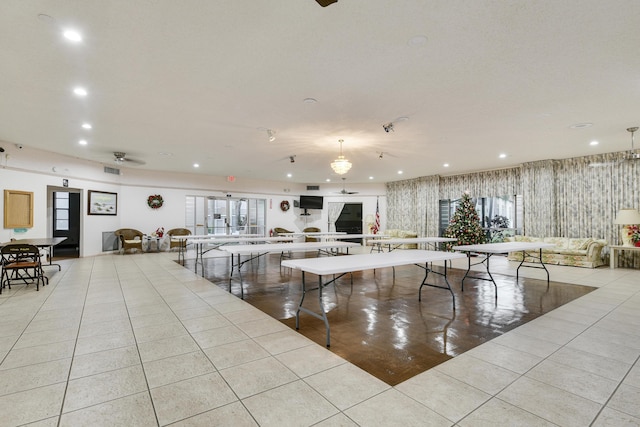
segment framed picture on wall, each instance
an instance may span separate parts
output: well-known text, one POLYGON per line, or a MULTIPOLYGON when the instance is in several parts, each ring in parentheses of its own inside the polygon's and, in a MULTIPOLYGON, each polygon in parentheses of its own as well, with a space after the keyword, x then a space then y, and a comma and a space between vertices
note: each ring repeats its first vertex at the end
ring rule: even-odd
POLYGON ((88 208, 87 210, 89 215, 117 215, 117 193, 104 192, 98 191, 88 190, 88 208))

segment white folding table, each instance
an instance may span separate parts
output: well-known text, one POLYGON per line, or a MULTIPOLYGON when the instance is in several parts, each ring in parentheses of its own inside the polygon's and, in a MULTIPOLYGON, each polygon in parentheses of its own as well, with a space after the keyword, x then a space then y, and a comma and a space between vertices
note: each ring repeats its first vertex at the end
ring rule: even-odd
POLYGON ((335 240, 358 239, 362 239, 362 245, 366 246, 369 239, 373 240, 389 238, 390 237, 382 234, 375 234, 370 233, 366 234, 347 234, 325 235, 320 237, 321 240, 335 240))
MULTIPOLYGON (((178 247, 178 262, 184 264, 184 257, 186 249, 186 244, 182 244, 182 242, 190 241, 209 240, 213 240, 221 245, 209 249, 217 249, 219 246, 240 241, 240 239, 253 238, 260 238, 264 237, 264 234, 207 234, 205 235, 180 235, 170 236, 171 240, 176 240, 181 243, 178 247)), ((198 250, 196 256, 196 265, 198 260, 198 250)), ((278 239, 281 241, 284 239, 278 239)))
POLYGON ((300 242, 284 243, 245 245, 225 246, 220 249, 231 254, 231 263, 229 277, 229 292, 231 292, 231 284, 233 271, 237 269, 240 281, 241 297, 243 300, 244 296, 243 284, 241 270, 244 264, 254 260, 270 253, 280 253, 280 261, 282 266, 282 261, 285 256, 284 253, 299 252, 311 252, 316 251, 330 255, 339 255, 341 250, 345 250, 344 254, 348 254, 349 248, 361 246, 357 243, 333 241, 334 242, 300 242), (243 255, 249 256, 244 261, 240 258, 243 255), (234 254, 238 258, 235 262, 234 254))
POLYGON ((453 250, 464 252, 467 254, 468 262, 468 269, 462 280, 462 291, 464 291, 464 281, 467 277, 482 280, 490 281, 494 284, 495 292, 495 297, 497 300, 497 285, 490 271, 490 259, 492 255, 505 253, 522 251, 523 255, 523 259, 520 263, 516 271, 516 280, 519 280, 519 271, 520 267, 538 268, 545 270, 547 277, 547 283, 549 287, 549 272, 543 262, 542 257, 542 249, 556 246, 550 243, 534 242, 502 242, 498 243, 478 244, 454 246, 453 250), (489 278, 474 276, 469 275, 472 266, 484 264, 489 278), (474 253, 485 257, 479 262, 472 264, 471 258, 474 253), (527 256, 537 259, 540 262, 530 263, 531 262, 524 263, 527 256), (538 265, 530 265, 532 264, 540 264, 538 265))
POLYGON ((431 246, 435 250, 437 250, 437 243, 454 242, 458 239, 439 237, 419 237, 415 238, 394 238, 374 240, 372 242, 372 252, 376 245, 378 252, 382 252, 385 245, 389 253, 404 244, 419 244, 423 243, 431 246))
POLYGON ((326 332, 326 346, 330 347, 330 328, 323 302, 322 293, 323 288, 333 283, 346 274, 358 271, 389 267, 393 267, 414 264, 425 270, 425 276, 419 288, 419 301, 421 301, 421 291, 424 286, 434 287, 447 290, 452 294, 453 307, 455 311, 455 296, 447 279, 447 261, 465 257, 460 253, 438 251, 416 250, 399 251, 352 255, 340 257, 326 258, 311 258, 282 261, 282 266, 300 270, 302 274, 302 296, 296 314, 296 329, 299 329, 300 313, 302 311, 324 321, 326 332), (307 291, 318 290, 318 299, 321 312, 317 313, 303 306, 304 299, 307 291), (429 272, 442 276, 447 286, 426 283, 429 272), (307 290, 306 277, 307 272, 318 276, 318 287, 307 290), (444 261, 444 273, 439 273, 429 268, 429 264, 437 261, 444 261), (334 275, 332 279, 323 283, 323 276, 334 275))
POLYGON ((242 246, 252 245, 254 247, 261 243, 270 243, 293 242, 293 237, 228 237, 224 238, 202 238, 190 239, 194 245, 196 250, 196 255, 195 268, 196 274, 199 261, 202 266, 202 275, 204 278, 204 266, 203 255, 211 250, 222 248, 232 244, 242 246))

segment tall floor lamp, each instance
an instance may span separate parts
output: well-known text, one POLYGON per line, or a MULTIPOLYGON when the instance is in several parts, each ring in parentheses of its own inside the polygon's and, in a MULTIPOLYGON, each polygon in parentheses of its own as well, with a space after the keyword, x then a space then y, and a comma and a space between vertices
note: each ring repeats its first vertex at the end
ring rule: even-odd
POLYGON ((629 235, 629 226, 632 225, 640 224, 640 212, 635 209, 622 209, 618 211, 613 224, 622 225, 620 232, 621 241, 623 246, 634 246, 629 235))

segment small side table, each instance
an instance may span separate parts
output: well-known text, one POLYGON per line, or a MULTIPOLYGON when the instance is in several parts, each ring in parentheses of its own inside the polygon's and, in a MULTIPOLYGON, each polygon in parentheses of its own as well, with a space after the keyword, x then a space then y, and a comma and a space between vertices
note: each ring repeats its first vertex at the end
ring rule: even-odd
POLYGON ((618 252, 627 250, 632 251, 640 251, 640 247, 632 246, 609 246, 610 250, 610 268, 613 269, 617 268, 618 254, 618 252))
POLYGON ((146 235, 145 238, 147 242, 147 248, 146 252, 150 252, 151 250, 151 242, 155 240, 156 244, 156 252, 160 252, 160 240, 163 238, 156 236, 150 236, 146 235))

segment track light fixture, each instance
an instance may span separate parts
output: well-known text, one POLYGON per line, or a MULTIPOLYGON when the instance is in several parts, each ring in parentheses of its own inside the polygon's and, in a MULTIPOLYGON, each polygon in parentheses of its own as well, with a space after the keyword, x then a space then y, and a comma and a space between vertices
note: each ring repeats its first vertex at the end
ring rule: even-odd
POLYGON ((385 153, 381 152, 380 152, 378 157, 379 159, 383 159, 383 154, 385 153))
POLYGON ((289 155, 290 163, 295 163, 295 159, 296 155, 291 155, 290 157, 289 155))
POLYGON ((275 141, 275 131, 271 130, 272 129, 267 129, 268 139, 269 137, 269 142, 271 142, 275 141))
POLYGON ((385 132, 389 133, 394 131, 393 123, 392 122, 388 122, 390 123, 384 124, 382 125, 385 132))

